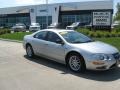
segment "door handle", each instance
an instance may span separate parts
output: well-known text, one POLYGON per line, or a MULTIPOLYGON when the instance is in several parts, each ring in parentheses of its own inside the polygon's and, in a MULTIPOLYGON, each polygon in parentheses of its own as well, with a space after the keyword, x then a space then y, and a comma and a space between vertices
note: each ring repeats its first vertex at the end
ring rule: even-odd
POLYGON ((47 45, 49 44, 44 44, 47 45))

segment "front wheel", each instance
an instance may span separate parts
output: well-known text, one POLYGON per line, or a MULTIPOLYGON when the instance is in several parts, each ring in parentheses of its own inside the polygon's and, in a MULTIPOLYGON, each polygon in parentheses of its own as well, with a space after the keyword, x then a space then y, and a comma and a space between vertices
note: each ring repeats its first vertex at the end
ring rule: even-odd
POLYGON ((67 61, 67 64, 70 69, 75 72, 81 72, 85 71, 85 64, 84 60, 80 55, 76 54, 70 54, 67 61))
POLYGON ((33 46, 27 45, 26 50, 27 56, 30 58, 34 57, 34 53, 32 47, 33 46))

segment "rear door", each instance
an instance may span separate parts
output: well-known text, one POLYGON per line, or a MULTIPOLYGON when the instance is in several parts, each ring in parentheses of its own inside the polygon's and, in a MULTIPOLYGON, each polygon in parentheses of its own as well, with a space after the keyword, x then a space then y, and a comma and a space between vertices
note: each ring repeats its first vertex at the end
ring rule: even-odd
POLYGON ((45 49, 46 39, 47 31, 40 31, 42 32, 38 32, 38 33, 34 35, 34 38, 32 42, 33 45, 32 45, 34 49, 34 50, 36 53, 36 54, 40 55, 38 54, 43 55, 45 54, 45 49))

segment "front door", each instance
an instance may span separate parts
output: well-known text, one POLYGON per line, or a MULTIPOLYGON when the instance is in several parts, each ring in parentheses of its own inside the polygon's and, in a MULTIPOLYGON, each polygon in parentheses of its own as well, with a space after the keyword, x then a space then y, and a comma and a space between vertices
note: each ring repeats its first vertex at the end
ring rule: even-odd
POLYGON ((52 32, 48 32, 48 33, 47 36, 48 34, 47 38, 47 42, 45 52, 47 56, 55 60, 59 60, 60 62, 64 62, 65 58, 65 45, 63 45, 59 43, 56 42, 61 40, 62 42, 62 40, 56 33, 52 32))

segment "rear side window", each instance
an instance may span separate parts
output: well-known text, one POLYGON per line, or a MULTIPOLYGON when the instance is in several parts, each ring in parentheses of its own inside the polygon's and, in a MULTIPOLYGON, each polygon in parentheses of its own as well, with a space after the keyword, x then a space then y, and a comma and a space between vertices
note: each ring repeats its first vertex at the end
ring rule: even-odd
POLYGON ((43 32, 40 32, 34 35, 34 38, 41 39, 41 40, 45 40, 47 33, 46 31, 41 31, 43 32))

